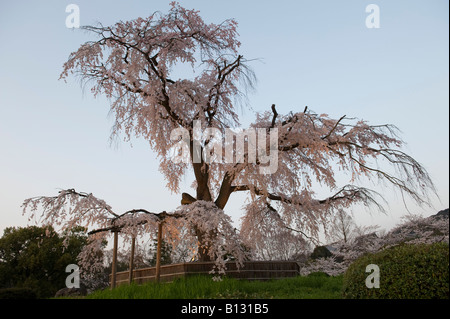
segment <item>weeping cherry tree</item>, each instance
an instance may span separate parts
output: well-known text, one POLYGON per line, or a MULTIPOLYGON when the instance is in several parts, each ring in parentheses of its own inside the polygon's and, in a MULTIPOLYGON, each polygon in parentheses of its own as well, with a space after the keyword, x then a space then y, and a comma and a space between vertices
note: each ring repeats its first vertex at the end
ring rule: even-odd
POLYGON ((428 204, 430 194, 435 193, 433 183, 423 166, 402 150, 404 143, 394 125, 371 125, 366 121, 345 116, 335 119, 325 114, 317 114, 307 107, 287 114, 279 114, 272 100, 265 111, 256 113, 254 122, 245 130, 240 130, 239 112, 247 103, 242 103, 254 87, 256 78, 249 65, 251 61, 240 54, 236 20, 231 19, 218 24, 206 24, 197 11, 185 9, 173 1, 167 14, 156 12, 148 17, 117 23, 111 26, 86 26, 82 28, 92 34, 93 40, 82 44, 77 51, 71 53, 63 68, 61 80, 75 74, 94 94, 107 97, 114 120, 112 137, 122 136, 126 141, 135 137, 145 139, 158 157, 160 169, 166 180, 168 190, 181 195, 181 206, 174 211, 156 213, 146 209, 132 209, 126 212, 117 212, 105 202, 91 194, 70 189, 61 191, 58 195, 37 197, 24 200, 24 211, 34 216, 39 216, 43 222, 58 225, 65 229, 78 224, 95 230, 90 233, 91 240, 81 256, 86 261, 98 250, 107 230, 119 230, 130 237, 155 233, 160 222, 166 224, 165 240, 174 244, 183 240, 194 240, 197 244, 195 251, 199 260, 214 260, 222 266, 226 255, 233 254, 240 263, 244 259, 243 240, 250 245, 267 234, 267 225, 271 225, 271 231, 294 229, 306 239, 318 237, 320 228, 337 212, 359 203, 383 211, 385 203, 381 194, 360 185, 363 180, 377 180, 398 190, 419 204, 428 204), (249 200, 244 209, 240 234, 233 226, 225 208, 235 192, 247 192, 249 200), (180 189, 180 182, 186 175, 192 176, 194 192, 190 194, 180 189), (329 196, 316 198, 315 184, 329 190, 329 196), (344 185, 338 184, 336 173, 340 171, 347 173, 348 181, 344 185), (183 74, 192 70, 192 77, 178 78, 177 74, 183 74), (180 237, 182 227, 187 227, 191 230, 180 237))

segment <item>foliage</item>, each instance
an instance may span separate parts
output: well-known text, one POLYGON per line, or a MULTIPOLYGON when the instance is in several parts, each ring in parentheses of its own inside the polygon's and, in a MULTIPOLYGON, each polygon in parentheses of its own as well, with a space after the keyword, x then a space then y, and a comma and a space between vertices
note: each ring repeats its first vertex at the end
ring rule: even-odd
POLYGON ((311 259, 315 260, 315 259, 331 257, 332 255, 332 253, 324 246, 317 246, 313 251, 310 256, 311 259))
POLYGON ((347 298, 412 299, 436 299, 449 298, 449 244, 441 243, 433 244, 404 244, 384 250, 378 253, 365 255, 356 260, 347 270, 344 276, 343 294, 347 298), (380 288, 367 289, 365 280, 368 275, 365 271, 368 264, 374 264, 380 267, 380 288))
POLYGON ((225 277, 222 281, 216 282, 211 280, 209 276, 194 276, 176 280, 171 283, 148 283, 141 285, 134 284, 130 286, 126 285, 120 286, 112 290, 108 290, 98 291, 85 297, 91 299, 257 299, 261 298, 268 299, 337 299, 341 297, 342 283, 342 276, 334 277, 312 276, 302 276, 291 278, 267 281, 255 281, 239 280, 225 277))
MULTIPOLYGON (((170 264, 172 263, 171 254, 172 256, 172 251, 171 247, 166 241, 162 240, 161 247, 161 265, 165 265, 170 264)), ((157 239, 153 240, 153 245, 151 251, 151 257, 148 261, 150 267, 152 267, 156 266, 157 256, 157 239)))
POLYGON ((297 233, 283 226, 282 221, 277 217, 270 216, 278 213, 273 210, 267 210, 265 218, 260 218, 253 220, 249 219, 245 220, 246 226, 241 229, 241 237, 244 242, 249 248, 251 253, 250 255, 252 260, 292 260, 301 254, 305 254, 310 248, 309 240, 304 238, 303 234, 297 233))
POLYGON ((30 288, 35 292, 38 298, 42 298, 53 296, 57 290, 65 287, 65 280, 68 274, 65 271, 68 264, 77 264, 77 257, 82 249, 86 241, 86 236, 83 228, 78 227, 71 230, 60 236, 51 226, 43 227, 31 226, 24 228, 6 228, 3 235, 0 239, 0 288, 30 288))
POLYGON ((368 233, 368 230, 363 227, 357 226, 352 217, 346 211, 342 210, 338 210, 331 220, 331 227, 328 229, 327 238, 333 242, 337 242, 337 241, 346 243, 352 240, 356 237, 363 235, 364 233, 368 233))

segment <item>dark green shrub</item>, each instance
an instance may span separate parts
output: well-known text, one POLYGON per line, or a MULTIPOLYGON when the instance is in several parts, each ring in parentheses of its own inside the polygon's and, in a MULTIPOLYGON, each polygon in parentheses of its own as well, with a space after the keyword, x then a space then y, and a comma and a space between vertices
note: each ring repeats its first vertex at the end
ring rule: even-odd
POLYGON ((449 299, 449 248, 448 244, 442 243, 428 244, 413 245, 404 244, 384 250, 375 254, 369 254, 361 257, 351 264, 344 275, 343 294, 345 298, 357 299, 362 298, 397 299, 449 299), (380 270, 380 288, 370 288, 366 287, 366 278, 371 274, 366 272, 366 267, 371 264, 376 264, 380 270))
POLYGON ((0 299, 35 299, 37 298, 36 294, 32 289, 28 288, 7 288, 3 289, 0 289, 0 299))
POLYGON ((332 256, 332 254, 328 249, 327 247, 323 246, 317 246, 313 251, 310 256, 311 259, 315 260, 321 258, 327 258, 332 256))
POLYGON ((330 277, 330 275, 324 272, 316 271, 318 272, 313 272, 308 274, 308 277, 330 277))

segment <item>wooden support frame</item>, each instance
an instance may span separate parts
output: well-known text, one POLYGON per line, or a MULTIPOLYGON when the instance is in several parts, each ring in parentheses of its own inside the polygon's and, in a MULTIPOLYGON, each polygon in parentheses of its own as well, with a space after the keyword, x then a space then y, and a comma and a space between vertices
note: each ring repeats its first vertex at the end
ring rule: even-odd
POLYGON ((130 261, 129 264, 129 284, 131 284, 133 280, 134 263, 135 247, 135 243, 136 239, 133 235, 131 245, 130 261))
POLYGON ((163 225, 163 221, 160 221, 160 223, 158 225, 157 247, 156 266, 156 282, 159 283, 160 281, 160 277, 161 259, 162 239, 163 225))
POLYGON ((113 230, 114 238, 113 255, 111 275, 111 289, 114 289, 116 286, 116 282, 117 282, 116 278, 117 270, 117 260, 118 240, 118 235, 119 231, 117 230, 113 230))
MULTIPOLYGON (((110 230, 114 235, 113 258, 112 262, 111 279, 111 289, 114 289, 117 285, 117 264, 118 242, 118 233, 120 232, 120 228, 116 227, 109 227, 111 228, 98 230, 90 233, 110 230)), ((161 255, 162 245, 163 229, 164 219, 160 218, 158 225, 157 244, 156 269, 156 282, 160 282, 161 255)), ((128 282, 130 285, 133 281, 134 264, 135 246, 135 241, 136 239, 133 235, 132 242, 131 251, 129 265, 129 273, 128 282)))

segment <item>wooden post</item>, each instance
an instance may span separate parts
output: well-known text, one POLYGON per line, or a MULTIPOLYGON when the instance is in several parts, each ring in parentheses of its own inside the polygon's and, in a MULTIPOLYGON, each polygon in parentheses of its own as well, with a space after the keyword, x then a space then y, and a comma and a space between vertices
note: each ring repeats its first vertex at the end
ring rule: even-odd
POLYGON ((163 223, 162 221, 158 224, 158 228, 157 247, 156 266, 156 273, 155 278, 156 276, 156 282, 159 283, 160 281, 160 275, 161 257, 161 253, 162 239, 163 223))
POLYGON ((113 230, 114 238, 113 256, 112 265, 111 285, 111 289, 114 289, 116 286, 116 281, 117 263, 117 259, 118 239, 118 232, 117 230, 113 230))
POLYGON ((129 282, 130 286, 133 280, 134 261, 135 247, 135 242, 136 238, 133 236, 131 246, 130 262, 129 265, 129 282))

